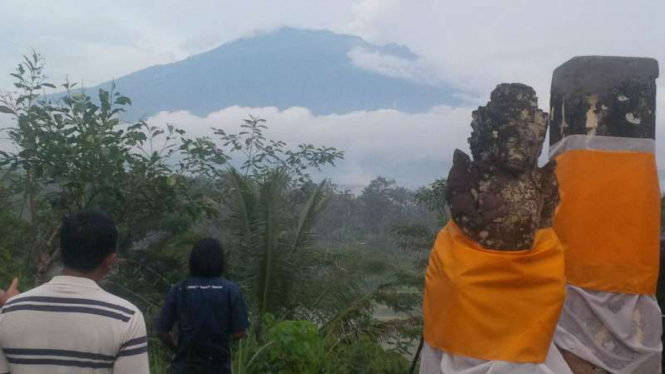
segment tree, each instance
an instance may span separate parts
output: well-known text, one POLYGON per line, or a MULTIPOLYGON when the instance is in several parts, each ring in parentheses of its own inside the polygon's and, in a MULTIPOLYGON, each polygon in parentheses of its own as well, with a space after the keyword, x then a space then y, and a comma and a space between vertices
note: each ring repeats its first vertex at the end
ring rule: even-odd
POLYGON ((361 245, 364 239, 364 235, 363 219, 361 205, 355 195, 350 190, 340 190, 336 187, 331 185, 327 187, 326 194, 328 197, 329 202, 324 212, 322 212, 317 225, 317 235, 320 245, 328 249, 342 249, 361 245))
POLYGON ((17 152, 0 152, 0 166, 6 166, 19 187, 20 200, 14 202, 15 210, 30 223, 32 240, 28 256, 29 264, 37 273, 36 283, 42 283, 60 255, 56 240, 60 219, 63 215, 79 210, 94 207, 105 210, 117 220, 123 234, 121 241, 125 249, 161 224, 162 217, 174 212, 195 218, 199 214, 215 214, 215 208, 197 187, 196 177, 214 171, 226 162, 226 156, 208 139, 187 139, 183 131, 170 126, 165 130, 149 126, 145 122, 123 123, 119 117, 131 100, 113 91, 99 90, 97 100, 93 100, 83 91, 73 92, 73 84, 66 83, 61 86, 67 91, 63 98, 51 100, 45 93, 47 88, 54 89, 44 74, 44 61, 36 52, 30 57, 25 57, 13 75, 18 92, 5 94, 0 100, 0 112, 12 115, 17 123, 6 130, 17 152), (180 162, 172 162, 171 157, 177 153, 181 156, 180 162))
POLYGON ((416 203, 421 206, 436 214, 439 225, 443 227, 449 218, 449 211, 446 200, 447 186, 446 179, 441 178, 436 180, 426 187, 422 187, 416 191, 415 198, 416 203))
POLYGON ((426 187, 422 187, 415 193, 414 200, 418 204, 436 215, 436 226, 434 221, 427 223, 414 223, 393 227, 393 235, 401 249, 407 252, 417 254, 411 268, 402 268, 396 270, 394 281, 383 285, 382 290, 377 299, 389 306, 391 309, 409 317, 398 322, 401 326, 398 330, 397 344, 410 346, 420 337, 419 345, 410 372, 414 372, 417 359, 423 345, 421 308, 425 282, 425 272, 428 262, 428 255, 434 244, 438 229, 446 224, 449 218, 446 206, 446 179, 438 179, 426 187))
POLYGON ((267 139, 263 133, 266 128, 265 119, 258 118, 250 115, 250 119, 245 119, 241 127, 241 132, 237 134, 229 134, 222 129, 215 129, 215 134, 219 136, 223 148, 230 154, 241 153, 245 158, 240 169, 245 177, 251 176, 257 178, 279 169, 286 173, 289 178, 289 182, 295 182, 302 185, 312 181, 308 170, 313 168, 319 170, 325 165, 335 166, 335 161, 344 157, 344 152, 327 146, 316 147, 310 144, 299 144, 295 150, 286 148, 286 142, 267 139))
POLYGON ((14 213, 9 202, 9 197, 13 194, 6 180, 8 177, 4 170, 0 169, 0 175, 5 177, 0 179, 0 288, 5 288, 13 278, 21 274, 25 265, 23 255, 26 249, 25 242, 25 238, 29 236, 28 224, 14 213))

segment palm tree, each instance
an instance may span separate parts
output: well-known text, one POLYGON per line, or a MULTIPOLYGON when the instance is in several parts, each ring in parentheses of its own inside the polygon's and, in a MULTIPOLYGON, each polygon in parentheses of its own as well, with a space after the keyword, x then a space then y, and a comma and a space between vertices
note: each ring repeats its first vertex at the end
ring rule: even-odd
POLYGON ((229 255, 235 260, 235 275, 247 293, 255 323, 252 329, 258 343, 262 345, 263 326, 266 315, 271 314, 280 319, 307 319, 319 325, 321 334, 337 342, 368 334, 381 340, 393 331, 395 326, 378 322, 372 318, 374 300, 382 290, 366 288, 361 278, 372 273, 364 265, 369 259, 359 252, 344 251, 327 254, 316 250, 314 233, 317 220, 327 202, 325 180, 318 184, 310 183, 301 188, 295 189, 287 172, 282 169, 275 169, 258 176, 230 170, 227 176, 226 204, 229 208, 228 227, 231 232, 229 255))
POLYGON ((239 262, 238 266, 243 268, 240 278, 245 280, 245 286, 250 292, 250 302, 256 321, 255 331, 257 338, 261 338, 263 320, 268 313, 286 317, 294 308, 295 304, 292 291, 305 274, 301 267, 306 265, 302 263, 307 257, 306 252, 312 249, 314 225, 317 217, 325 205, 324 187, 327 181, 303 187, 305 195, 304 202, 294 209, 292 181, 288 173, 283 169, 273 169, 260 176, 244 175, 233 169, 228 174, 228 199, 227 204, 230 210, 229 222, 232 233, 232 246, 231 250, 239 262))

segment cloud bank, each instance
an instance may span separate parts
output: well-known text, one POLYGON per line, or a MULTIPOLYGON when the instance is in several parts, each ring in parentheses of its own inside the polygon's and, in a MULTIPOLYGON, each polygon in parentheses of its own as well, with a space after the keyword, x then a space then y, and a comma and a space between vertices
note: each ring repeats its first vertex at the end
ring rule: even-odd
POLYGON ((354 189, 367 185, 374 177, 381 176, 397 180, 401 185, 415 188, 447 175, 453 150, 458 147, 468 152, 466 141, 471 108, 456 108, 441 106, 424 113, 410 114, 392 110, 362 111, 341 115, 314 115, 306 108, 294 107, 281 111, 273 107, 256 108, 230 107, 203 117, 198 117, 186 111, 159 113, 148 120, 150 124, 161 126, 172 123, 186 130, 189 136, 208 136, 212 134, 212 127, 221 128, 228 132, 238 132, 243 119, 250 114, 266 119, 269 129, 265 134, 269 139, 282 140, 292 147, 302 143, 335 147, 345 152, 345 159, 339 162, 336 168, 329 168, 324 171, 336 183, 354 189))
MULTIPOLYGON (((213 127, 223 129, 228 132, 238 132, 242 121, 250 114, 266 119, 269 128, 266 134, 269 139, 282 140, 292 147, 302 143, 331 146, 345 151, 345 159, 339 162, 336 168, 327 168, 324 174, 338 184, 356 191, 365 186, 375 177, 382 176, 396 180, 400 185, 411 188, 423 186, 438 178, 446 177, 452 162, 453 151, 457 148, 470 154, 467 139, 470 133, 471 112, 476 108, 471 106, 459 107, 438 106, 424 113, 410 114, 394 110, 362 111, 341 115, 313 115, 307 108, 294 107, 281 111, 275 107, 251 108, 234 106, 213 113, 205 117, 198 117, 186 111, 162 112, 148 119, 150 124, 161 126, 172 123, 186 130, 189 136, 211 136, 213 127)), ((656 157, 659 165, 665 165, 665 147, 657 147, 656 157)), ((665 138, 665 120, 658 120, 657 138, 665 138)), ((665 110, 665 92, 659 92, 659 106, 665 110)), ((545 162, 548 148, 545 144, 541 162, 545 162)), ((665 173, 661 172, 662 186, 665 181, 665 173)))

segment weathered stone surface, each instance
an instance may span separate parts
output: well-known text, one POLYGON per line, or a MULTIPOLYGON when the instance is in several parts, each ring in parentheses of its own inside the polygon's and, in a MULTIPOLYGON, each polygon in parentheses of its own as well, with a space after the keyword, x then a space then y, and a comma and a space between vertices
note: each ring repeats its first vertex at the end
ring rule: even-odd
POLYGON ((655 138, 655 125, 656 87, 655 80, 659 74, 657 61, 649 58, 616 57, 602 56, 581 56, 572 59, 557 68, 553 74, 551 90, 551 113, 550 144, 554 144, 567 135, 583 134, 643 138, 655 138))
POLYGON ((501 84, 492 92, 490 103, 473 112, 472 134, 469 139, 473 160, 461 150, 456 150, 448 180, 447 198, 453 219, 464 232, 486 248, 501 250, 517 250, 530 249, 537 229, 551 226, 555 208, 558 203, 558 187, 554 171, 555 165, 553 161, 541 169, 537 164, 547 130, 547 114, 538 109, 535 91, 531 87, 521 84, 501 84))

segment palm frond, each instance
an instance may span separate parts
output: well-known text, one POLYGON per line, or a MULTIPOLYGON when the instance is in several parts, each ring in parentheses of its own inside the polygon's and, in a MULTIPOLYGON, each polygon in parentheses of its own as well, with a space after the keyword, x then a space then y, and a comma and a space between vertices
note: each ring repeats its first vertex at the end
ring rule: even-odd
POLYGON ((252 231, 252 227, 256 218, 256 207, 257 199, 254 184, 250 178, 246 178, 235 169, 230 169, 228 173, 226 174, 230 190, 230 204, 231 212, 233 216, 231 221, 234 225, 236 229, 241 236, 250 236, 252 231))
POLYGON ((299 248, 301 248, 309 242, 311 238, 318 214, 323 210, 327 202, 325 194, 325 187, 327 183, 327 180, 323 180, 311 193, 300 214, 297 228, 295 233, 292 247, 292 251, 295 251, 299 248))
POLYGON ((360 331, 359 326, 362 324, 363 320, 368 321, 368 318, 362 318, 362 314, 369 317, 372 309, 373 292, 361 295, 347 305, 320 328, 320 332, 327 337, 334 337, 338 340, 343 340, 351 335, 355 335, 355 333, 360 331))
POLYGON ((258 280, 257 294, 258 311, 257 336, 261 335, 262 319, 271 310, 270 297, 275 295, 272 290, 277 282, 275 278, 280 259, 277 252, 283 247, 281 237, 285 231, 284 227, 285 223, 284 214, 287 210, 285 206, 285 192, 288 186, 289 179, 287 174, 282 170, 275 170, 266 174, 259 183, 258 219, 260 227, 258 233, 262 240, 256 242, 260 246, 254 248, 258 261, 259 267, 257 272, 258 280))

